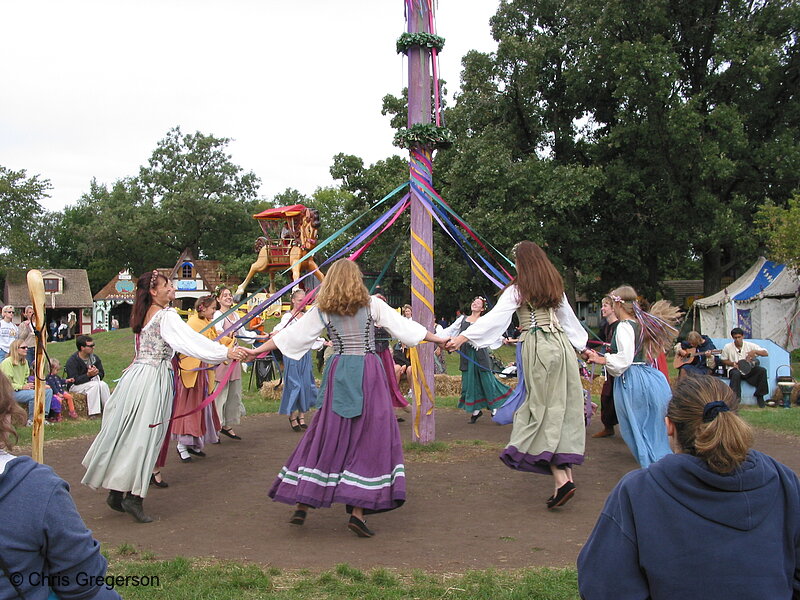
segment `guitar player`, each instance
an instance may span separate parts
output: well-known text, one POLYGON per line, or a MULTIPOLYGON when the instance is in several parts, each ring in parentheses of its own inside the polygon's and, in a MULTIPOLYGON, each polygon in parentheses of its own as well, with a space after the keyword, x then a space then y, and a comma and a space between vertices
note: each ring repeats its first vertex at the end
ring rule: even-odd
POLYGON ((683 342, 680 342, 676 348, 676 356, 674 366, 678 369, 679 377, 689 374, 692 375, 710 375, 714 367, 714 356, 716 348, 714 344, 708 336, 702 335, 695 331, 691 331, 683 342))

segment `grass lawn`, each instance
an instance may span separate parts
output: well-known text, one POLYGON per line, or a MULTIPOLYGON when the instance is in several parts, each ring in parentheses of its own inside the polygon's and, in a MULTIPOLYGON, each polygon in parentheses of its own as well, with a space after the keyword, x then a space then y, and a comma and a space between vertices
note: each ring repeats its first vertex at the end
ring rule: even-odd
POLYGON ((384 569, 360 570, 343 563, 323 573, 312 573, 305 569, 288 571, 229 561, 224 562, 177 559, 166 561, 152 561, 129 545, 124 545, 111 552, 108 576, 138 578, 143 585, 121 585, 115 589, 126 599, 162 598, 166 596, 172 600, 212 600, 273 598, 277 600, 328 599, 356 598, 366 600, 459 598, 464 600, 509 599, 573 600, 578 598, 576 568, 559 569, 543 568, 506 571, 485 570, 456 574, 434 574, 419 570, 403 572, 384 569))

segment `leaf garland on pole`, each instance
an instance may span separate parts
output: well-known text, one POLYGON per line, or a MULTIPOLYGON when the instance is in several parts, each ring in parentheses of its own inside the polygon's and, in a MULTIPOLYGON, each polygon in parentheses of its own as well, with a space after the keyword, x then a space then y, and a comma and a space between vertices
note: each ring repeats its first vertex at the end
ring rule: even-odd
POLYGON ((443 49, 445 42, 445 38, 435 34, 424 32, 404 32, 398 39, 396 45, 397 53, 407 54, 409 49, 413 47, 424 47, 434 49, 439 53, 443 49))
POLYGON ((455 141, 455 137, 453 133, 449 128, 436 125, 432 123, 418 123, 406 128, 401 128, 396 132, 393 142, 396 146, 410 150, 416 147, 422 147, 440 149, 445 149, 451 147, 455 141))

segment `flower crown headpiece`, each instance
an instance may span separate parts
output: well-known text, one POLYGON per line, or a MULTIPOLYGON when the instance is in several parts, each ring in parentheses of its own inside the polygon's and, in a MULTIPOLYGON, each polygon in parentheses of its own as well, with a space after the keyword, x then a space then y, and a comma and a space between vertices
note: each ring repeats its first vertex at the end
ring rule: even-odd
POLYGON ((159 273, 157 269, 154 269, 151 276, 150 284, 150 288, 154 288, 156 285, 158 279, 159 273))
POLYGON ((219 284, 215 286, 215 287, 212 295, 218 298, 223 290, 228 289, 226 285, 220 284, 219 284))

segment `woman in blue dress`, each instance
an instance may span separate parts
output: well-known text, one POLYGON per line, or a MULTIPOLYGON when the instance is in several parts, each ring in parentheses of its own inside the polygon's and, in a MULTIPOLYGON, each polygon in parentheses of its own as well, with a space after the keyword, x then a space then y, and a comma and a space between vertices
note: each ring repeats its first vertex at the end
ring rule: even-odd
POLYGON ((663 373, 651 365, 656 357, 670 341, 677 331, 670 323, 654 314, 670 304, 655 304, 651 313, 643 311, 638 304, 636 291, 631 286, 621 286, 610 293, 614 311, 619 320, 611 344, 610 351, 603 356, 592 350, 587 351, 587 362, 606 365, 607 372, 614 377, 614 402, 622 436, 640 466, 644 468, 671 452, 664 419, 671 396, 671 388, 663 373))
MULTIPOLYGON (((305 419, 305 413, 317 404, 317 398, 318 390, 312 372, 312 363, 311 352, 323 346, 324 340, 320 339, 298 361, 287 356, 283 356, 284 366, 284 382, 279 414, 288 415, 290 425, 294 431, 299 432, 308 428, 305 419)), ((295 290, 291 296, 292 310, 283 314, 280 321, 273 329, 273 334, 286 328, 290 328, 304 316, 303 307, 306 294, 304 290, 295 290)))

